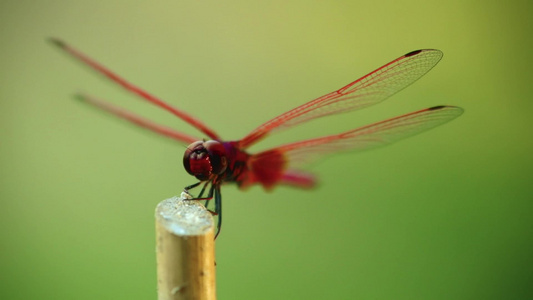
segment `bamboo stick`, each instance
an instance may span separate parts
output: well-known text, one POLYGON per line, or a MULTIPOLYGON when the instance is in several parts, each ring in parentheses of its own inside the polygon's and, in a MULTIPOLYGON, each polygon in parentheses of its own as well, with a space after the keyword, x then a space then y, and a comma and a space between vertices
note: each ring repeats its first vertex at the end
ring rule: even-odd
POLYGON ((174 197, 160 202, 156 209, 156 244, 157 260, 158 300, 191 299, 209 300, 216 299, 215 280, 214 235, 214 223, 211 215, 200 202, 183 200, 191 197, 183 192, 180 197, 174 197))

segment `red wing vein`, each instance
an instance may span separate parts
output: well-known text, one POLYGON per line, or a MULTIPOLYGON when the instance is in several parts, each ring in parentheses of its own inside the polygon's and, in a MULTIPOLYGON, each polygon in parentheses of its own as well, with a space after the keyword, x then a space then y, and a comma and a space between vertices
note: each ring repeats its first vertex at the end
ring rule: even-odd
POLYGON ((461 115, 463 111, 461 108, 452 106, 442 106, 426 109, 414 112, 338 134, 292 143, 268 151, 274 152, 283 153, 290 167, 296 167, 297 168, 303 164, 308 163, 324 155, 337 152, 350 151, 361 151, 375 148, 391 144, 401 140, 428 130, 445 123, 461 115))
POLYGON ((62 41, 57 39, 49 39, 52 43, 79 61, 83 63, 102 75, 106 77, 114 83, 117 84, 126 90, 138 96, 148 102, 160 107, 176 116, 199 130, 208 136, 213 139, 220 140, 218 134, 198 119, 183 111, 174 107, 160 99, 140 88, 129 82, 112 71, 108 69, 96 61, 62 41))
POLYGON ((139 116, 119 107, 110 104, 85 94, 78 94, 76 98, 84 103, 88 104, 112 114, 118 117, 126 120, 136 125, 180 142, 187 146, 195 141, 198 141, 199 139, 165 126, 160 125, 139 116))
POLYGON ((256 142, 271 131, 283 129, 320 117, 332 114, 347 112, 364 108, 378 103, 382 101, 416 81, 434 67, 442 57, 442 52, 438 50, 427 49, 415 54, 403 56, 338 90, 306 103, 287 112, 259 126, 241 141, 240 146, 245 148, 256 142))

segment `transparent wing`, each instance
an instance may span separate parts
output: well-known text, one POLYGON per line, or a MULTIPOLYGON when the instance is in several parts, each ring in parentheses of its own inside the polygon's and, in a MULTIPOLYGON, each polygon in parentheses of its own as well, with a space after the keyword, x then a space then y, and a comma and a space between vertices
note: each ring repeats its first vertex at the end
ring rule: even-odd
POLYGON ((214 140, 220 140, 218 134, 198 119, 187 113, 174 107, 160 99, 127 81, 102 65, 64 42, 53 38, 49 41, 79 61, 90 67, 97 72, 105 76, 113 82, 119 85, 128 91, 140 97, 146 101, 157 106, 158 106, 171 113, 193 126, 214 140))
POLYGON ((443 55, 440 50, 430 49, 411 51, 410 52, 336 91, 330 93, 295 108, 259 126, 240 141, 240 147, 244 149, 263 138, 271 131, 283 129, 323 116, 361 109, 379 103, 416 81, 430 70, 439 62, 443 55))
POLYGON ((96 108, 100 109, 118 117, 126 120, 138 126, 149 130, 182 143, 186 146, 201 139, 180 132, 173 129, 153 122, 139 116, 119 107, 115 106, 91 96, 84 94, 77 94, 76 98, 82 102, 91 105, 96 108))
POLYGON ((345 151, 359 151, 371 149, 391 144, 406 138, 420 133, 426 131, 450 121, 459 116, 463 113, 463 109, 458 107, 450 106, 436 106, 407 114, 338 134, 298 142, 285 145, 259 153, 255 156, 262 157, 270 155, 281 155, 285 160, 287 168, 298 168, 303 164, 308 163, 327 154, 345 151))

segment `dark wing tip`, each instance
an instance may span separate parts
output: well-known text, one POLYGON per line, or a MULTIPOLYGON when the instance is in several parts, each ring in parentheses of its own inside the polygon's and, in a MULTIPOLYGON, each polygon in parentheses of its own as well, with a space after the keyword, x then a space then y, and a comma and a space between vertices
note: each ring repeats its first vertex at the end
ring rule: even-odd
POLYGON ((441 57, 442 55, 442 51, 437 49, 418 49, 420 50, 415 50, 408 53, 403 56, 404 57, 408 57, 415 56, 423 52, 434 53, 440 53, 441 57))
POLYGON ((87 97, 83 94, 80 92, 73 94, 73 98, 77 101, 83 102, 87 100, 87 97))
POLYGON ((421 50, 416 50, 412 51, 404 55, 406 57, 408 57, 416 55, 420 53, 421 52, 423 51, 421 50))
POLYGON ((439 106, 434 106, 427 109, 430 110, 438 110, 447 108, 449 109, 464 110, 461 107, 448 105, 437 105, 439 106))
POLYGON ((456 106, 444 105, 441 105, 437 106, 431 107, 427 109, 429 111, 446 110, 451 114, 456 116, 456 117, 461 115, 464 113, 464 109, 460 107, 456 106))
POLYGON ((48 38, 47 40, 51 43, 61 48, 65 48, 66 46, 66 45, 62 40, 55 38, 48 38))

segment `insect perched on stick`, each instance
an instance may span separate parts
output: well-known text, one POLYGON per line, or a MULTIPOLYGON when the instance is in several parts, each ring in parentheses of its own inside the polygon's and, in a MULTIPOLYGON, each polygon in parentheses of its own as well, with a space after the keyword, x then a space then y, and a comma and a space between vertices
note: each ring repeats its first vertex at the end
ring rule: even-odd
POLYGON ((324 116, 357 110, 379 103, 416 81, 436 65, 442 57, 442 51, 432 49, 416 50, 406 54, 341 88, 286 112, 259 126, 239 141, 223 141, 216 132, 202 122, 189 114, 174 107, 125 80, 76 49, 57 39, 51 39, 52 43, 120 86, 147 101, 173 114, 202 132, 209 139, 200 139, 155 123, 86 94, 77 94, 78 99, 142 127, 187 145, 183 159, 185 170, 199 181, 186 187, 185 192, 202 185, 196 200, 215 200, 213 214, 218 216, 217 237, 220 232, 222 219, 221 187, 223 183, 236 183, 241 189, 259 183, 267 190, 281 184, 304 188, 314 187, 316 181, 315 176, 301 169, 302 165, 324 155, 344 151, 366 150, 372 148, 387 145, 441 125, 463 114, 463 109, 455 106, 436 106, 420 110, 337 134, 300 141, 284 145, 254 154, 247 153, 246 149, 272 133, 324 116))

